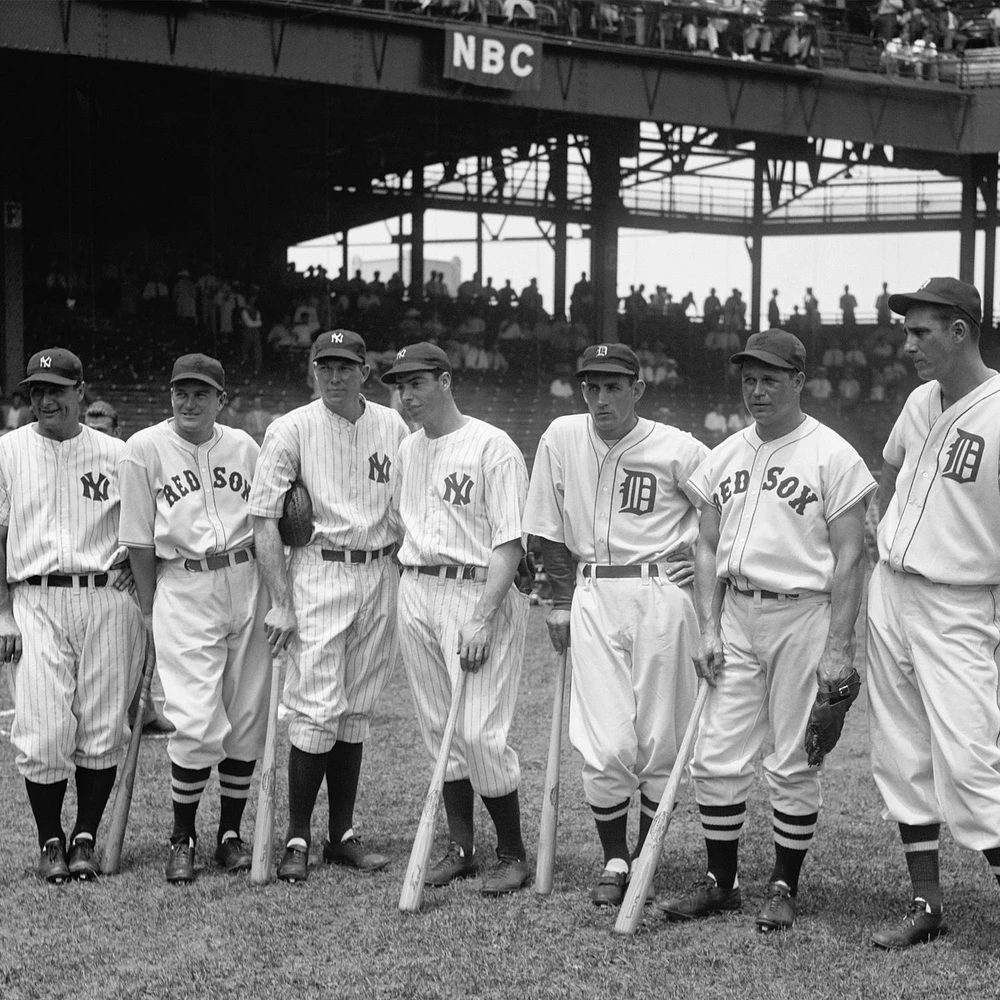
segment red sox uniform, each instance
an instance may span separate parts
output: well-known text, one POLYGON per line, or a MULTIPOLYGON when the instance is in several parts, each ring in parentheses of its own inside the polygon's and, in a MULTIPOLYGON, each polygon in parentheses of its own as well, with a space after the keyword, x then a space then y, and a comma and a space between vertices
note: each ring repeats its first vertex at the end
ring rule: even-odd
POLYGON ((599 824, 626 816, 633 793, 639 788, 645 828, 655 811, 672 769, 693 701, 696 677, 690 667, 697 622, 689 590, 668 582, 666 561, 672 556, 691 557, 698 532, 698 513, 682 488, 709 450, 686 432, 643 418, 624 437, 609 446, 596 432, 589 413, 557 418, 541 437, 534 462, 525 519, 525 531, 566 545, 577 565, 570 624, 573 677, 570 720, 570 740, 583 757, 583 789, 599 824))

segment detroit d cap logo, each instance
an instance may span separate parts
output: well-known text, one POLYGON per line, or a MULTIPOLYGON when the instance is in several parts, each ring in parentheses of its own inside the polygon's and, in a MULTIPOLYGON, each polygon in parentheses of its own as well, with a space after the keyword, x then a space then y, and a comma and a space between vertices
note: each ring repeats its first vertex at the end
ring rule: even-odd
POLYGON ((607 356, 608 352, 608 348, 604 344, 597 347, 596 355, 598 358, 607 356))

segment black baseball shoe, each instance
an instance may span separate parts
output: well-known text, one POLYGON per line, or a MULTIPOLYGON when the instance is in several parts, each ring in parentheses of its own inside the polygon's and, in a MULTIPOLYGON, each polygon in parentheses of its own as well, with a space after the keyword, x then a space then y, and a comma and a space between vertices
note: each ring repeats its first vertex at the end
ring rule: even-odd
POLYGON ((174 884, 185 884, 193 882, 195 878, 194 860, 195 856, 194 842, 187 837, 170 844, 165 869, 166 882, 174 884))
POLYGON ((768 887, 768 898, 756 918, 756 923, 758 930, 764 933, 775 931, 781 931, 790 929, 794 922, 796 911, 796 903, 795 896, 791 894, 789 886, 781 879, 770 883, 768 887))
POLYGON ((914 945, 932 941, 948 932, 948 927, 944 920, 942 906, 932 907, 921 897, 917 897, 912 900, 908 913, 901 921, 886 925, 872 934, 871 942, 874 946, 889 950, 899 950, 908 948, 914 945))
POLYGON ((498 851, 498 860, 490 872, 484 879, 479 891, 482 896, 500 896, 518 891, 529 881, 530 872, 527 860, 501 855, 498 851))
POLYGON ((390 859, 386 856, 366 849, 359 837, 353 836, 347 840, 335 844, 328 840, 323 841, 323 859, 325 863, 349 867, 364 872, 373 872, 385 868, 389 863, 390 859))
POLYGON ((475 875, 478 869, 478 864, 474 846, 468 854, 464 853, 457 843, 451 842, 445 855, 436 861, 428 871, 425 877, 425 885, 436 887, 443 887, 460 878, 466 878, 475 875))
POLYGON ((37 874, 46 881, 52 884, 62 884, 68 881, 71 875, 67 860, 63 842, 57 838, 50 838, 42 847, 38 864, 36 868, 37 874))
POLYGON ((604 868, 591 890, 590 895, 591 902, 596 906, 615 906, 621 904, 625 895, 627 880, 627 873, 604 868))
POLYGON ((277 878, 290 884, 307 881, 308 876, 308 847, 301 847, 288 846, 277 868, 277 878))
POLYGON ((74 840, 69 853, 68 866, 70 874, 73 878, 83 881, 94 880, 100 873, 100 868, 96 858, 95 846, 92 839, 85 837, 79 837, 74 840))
POLYGON ((702 918, 718 913, 741 910, 742 903, 740 887, 725 889, 719 887, 713 875, 707 872, 704 877, 696 881, 684 895, 658 900, 656 904, 670 920, 689 920, 702 918))
POLYGON ((252 854, 239 836, 228 838, 219 844, 215 852, 215 860, 228 873, 232 874, 247 871, 252 867, 252 854))

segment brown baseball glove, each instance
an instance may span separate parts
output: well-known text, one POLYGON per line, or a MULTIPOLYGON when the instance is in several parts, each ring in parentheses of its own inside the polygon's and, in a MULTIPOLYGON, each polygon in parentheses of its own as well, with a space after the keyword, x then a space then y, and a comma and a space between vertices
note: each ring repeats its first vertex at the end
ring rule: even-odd
POLYGON ((297 479, 290 486, 285 496, 283 504, 283 513, 278 523, 279 533, 284 544, 293 547, 305 546, 311 539, 314 525, 313 518, 313 509, 310 495, 305 485, 297 479))
POLYGON ((827 755, 836 745, 840 737, 847 712, 860 693, 861 680, 857 670, 852 668, 849 674, 830 684, 821 684, 807 724, 804 741, 810 767, 818 767, 827 755))

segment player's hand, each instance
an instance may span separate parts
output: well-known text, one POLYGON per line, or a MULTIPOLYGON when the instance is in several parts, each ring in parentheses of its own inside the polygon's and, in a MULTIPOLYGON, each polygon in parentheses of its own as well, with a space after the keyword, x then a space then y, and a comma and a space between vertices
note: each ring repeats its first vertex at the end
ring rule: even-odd
POLYGON ((721 639, 716 632, 703 632, 693 659, 695 669, 699 677, 704 678, 710 686, 715 687, 717 673, 722 670, 725 664, 721 639))
POLYGON ((679 587, 689 586, 693 583, 695 572, 695 561, 687 555, 669 557, 666 569, 666 577, 669 582, 679 587))
POLYGON ((130 564, 126 562, 120 568, 119 574, 112 584, 113 588, 118 591, 131 593, 134 592, 134 576, 132 572, 130 564))
POLYGON ((149 637, 152 637, 153 633, 153 618, 152 611, 141 612, 145 630, 149 637))
POLYGON ((22 653, 22 639, 21 632, 14 618, 12 610, 0 612, 0 662, 9 662, 16 663, 20 660, 22 653))
POLYGON ((847 649, 841 649, 826 647, 823 652, 816 670, 817 682, 819 686, 834 686, 849 674, 853 665, 853 648, 847 649))
POLYGON ((459 656, 461 669, 473 673, 477 672, 487 660, 492 646, 493 634, 493 626, 489 619, 473 617, 460 628, 457 651, 459 656))
POLYGON ((273 606, 266 614, 264 620, 264 631, 273 655, 288 647, 297 632, 297 622, 294 610, 290 607, 285 608, 278 606, 273 606))
POLYGON ((570 610, 552 608, 546 619, 546 624, 551 642, 556 651, 560 654, 566 650, 570 643, 570 610))

